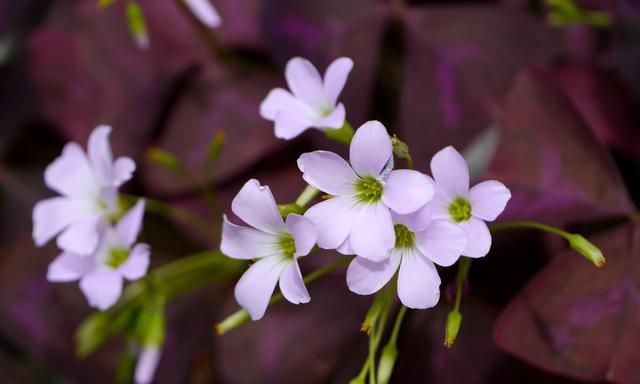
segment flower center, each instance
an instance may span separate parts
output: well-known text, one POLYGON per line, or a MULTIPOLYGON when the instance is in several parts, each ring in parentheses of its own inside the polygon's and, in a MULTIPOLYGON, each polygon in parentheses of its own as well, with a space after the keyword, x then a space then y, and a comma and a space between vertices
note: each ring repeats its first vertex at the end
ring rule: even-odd
POLYGON ((280 239, 279 242, 279 246, 286 258, 293 259, 296 251, 295 243, 293 238, 288 234, 283 234, 280 239))
POLYGON ((405 225, 400 224, 396 224, 394 227, 396 238, 395 244, 395 248, 414 248, 414 238, 415 236, 413 232, 408 229, 405 225))
POLYGON ((129 257, 129 249, 122 247, 118 247, 114 248, 111 248, 108 256, 106 261, 106 265, 110 267, 115 269, 119 267, 127 261, 129 257))
POLYGON ((383 191, 383 186, 381 182, 375 178, 370 176, 366 177, 358 180, 355 185, 356 191, 356 196, 359 202, 364 203, 376 203, 380 201, 382 197, 383 191))
POLYGON ((453 221, 457 223, 463 222, 469 220, 471 217, 471 212, 472 208, 470 202, 466 198, 462 197, 457 197, 453 199, 448 208, 449 209, 449 213, 453 221))

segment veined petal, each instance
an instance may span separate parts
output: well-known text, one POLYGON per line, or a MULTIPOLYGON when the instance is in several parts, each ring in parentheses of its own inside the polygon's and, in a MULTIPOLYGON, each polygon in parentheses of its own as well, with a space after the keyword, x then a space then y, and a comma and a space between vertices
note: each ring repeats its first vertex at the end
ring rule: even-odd
POLYGON ((467 233, 459 226, 447 220, 434 220, 426 230, 416 233, 416 244, 419 250, 429 259, 435 263, 442 266, 449 266, 455 263, 465 249, 467 244, 467 233))
POLYGON ((386 181, 382 198, 385 204, 394 211, 401 214, 408 214, 416 211, 432 199, 435 193, 434 182, 427 176, 418 171, 408 170, 394 170, 389 175, 386 181))
POLYGON ((120 219, 115 228, 119 238, 126 247, 131 247, 135 242, 138 237, 142 226, 145 208, 145 199, 139 199, 137 203, 120 219))
POLYGON ((325 72, 324 81, 324 86, 325 92, 329 100, 332 104, 336 104, 337 100, 345 85, 349 74, 353 67, 353 62, 350 58, 342 57, 333 61, 329 66, 325 72))
POLYGON ((342 244, 338 246, 335 250, 339 253, 345 255, 354 255, 355 253, 352 247, 351 246, 349 237, 347 237, 342 244))
POLYGON ((151 345, 153 346, 145 346, 138 357, 135 370, 134 379, 136 384, 150 384, 153 380, 154 375, 161 357, 161 351, 159 347, 151 345))
POLYGON ((432 221, 431 215, 427 205, 417 211, 410 214, 402 215, 395 212, 391 211, 392 216, 392 220, 394 224, 401 224, 406 226, 410 230, 415 233, 422 231, 429 227, 432 221))
POLYGON ((313 127, 322 128, 339 129, 344 125, 346 113, 344 105, 340 102, 330 113, 319 120, 313 123, 313 127))
POLYGON ((397 270, 401 259, 399 255, 393 250, 389 252, 389 257, 385 260, 381 262, 376 262, 360 257, 356 257, 350 264, 347 270, 347 285, 352 292, 362 295, 368 295, 377 292, 389 282, 397 270))
POLYGON ((502 213, 507 203, 511 197, 511 192, 505 185, 497 181, 483 181, 472 187, 469 193, 470 202, 472 207, 472 215, 486 221, 493 221, 502 213))
POLYGON ((318 234, 318 246, 325 249, 335 249, 343 243, 353 228, 354 222, 359 212, 359 205, 352 197, 346 196, 338 196, 321 202, 311 207, 305 212, 304 216, 311 220, 316 227, 318 234))
POLYGON ((100 233, 100 227, 103 217, 103 213, 96 213, 76 221, 68 226, 57 238, 57 246, 63 250, 79 255, 90 255, 95 251, 98 245, 100 233))
POLYGON ((407 250, 403 254, 398 277, 398 295, 402 303, 409 308, 418 309, 422 309, 434 307, 439 300, 440 294, 439 288, 441 281, 437 271, 433 263, 427 259, 416 250, 407 250))
POLYGON ((313 223, 307 217, 292 213, 287 216, 286 225, 290 233, 294 240, 296 251, 294 256, 298 257, 307 255, 311 251, 317 240, 317 232, 313 223))
POLYGON ((278 254, 278 239, 277 235, 265 232, 252 228, 241 226, 231 223, 225 215, 223 225, 220 249, 226 256, 236 259, 254 259, 278 254))
POLYGON ((452 220, 451 215, 449 211, 449 207, 453 201, 444 190, 440 186, 436 184, 435 189, 435 193, 433 197, 421 210, 427 210, 427 212, 423 212, 423 214, 429 214, 432 219, 445 219, 452 220))
POLYGON ((50 282, 69 282, 78 280, 93 269, 95 265, 95 261, 91 258, 72 254, 67 252, 63 252, 48 266, 47 279, 50 282))
POLYGON ((297 260, 290 261, 281 273, 279 280, 279 286, 283 295, 290 303, 295 304, 307 303, 310 301, 310 297, 303 280, 302 275, 297 260))
POLYGON ((68 143, 65 146, 61 155, 57 158, 46 168, 44 176, 46 186, 64 196, 91 199, 97 197, 99 189, 99 180, 92 167, 87 156, 81 147, 75 143, 68 143))
POLYGON ((54 237, 64 229, 73 223, 84 218, 92 216, 95 212, 94 206, 87 201, 63 197, 57 197, 39 201, 34 207, 32 216, 33 220, 33 239, 37 246, 41 246, 54 237))
POLYGON ((302 154, 297 161, 298 167, 303 174, 303 179, 308 183, 324 192, 335 196, 350 195, 355 195, 355 185, 357 177, 347 162, 335 153, 326 151, 316 151, 302 154))
POLYGON ((280 256, 272 256, 263 258, 254 263, 242 276, 236 285, 234 293, 238 304, 249 313, 252 320, 258 320, 263 317, 272 294, 283 270, 290 262, 280 256))
POLYGON ((440 186, 449 197, 454 198, 459 196, 466 197, 469 191, 469 171, 467 163, 460 153, 451 146, 448 146, 434 155, 431 161, 431 170, 436 183, 440 186))
POLYGON ((296 97, 302 100, 314 110, 320 114, 325 111, 330 110, 334 107, 325 93, 322 79, 319 73, 312 63, 305 59, 298 57, 293 57, 287 64, 285 70, 285 75, 289 88, 296 97))
POLYGON ((268 186, 261 186, 259 182, 255 179, 251 179, 245 183, 232 202, 232 211, 245 222, 250 225, 265 232, 276 234, 285 232, 286 228, 283 220, 280 214, 275 200, 268 186))
POLYGON ((356 173, 362 177, 369 176, 378 177, 392 155, 392 146, 390 138, 383 124, 378 121, 368 121, 358 128, 353 137, 350 147, 350 161, 356 173))
POLYGON ((362 205, 358 207, 360 212, 353 225, 350 236, 350 243, 356 255, 366 258, 375 262, 382 261, 388 257, 388 251, 394 247, 395 241, 395 233, 389 209, 383 203, 376 204, 362 205))
POLYGON ((213 28, 219 27, 222 22, 220 16, 209 0, 184 0, 187 5, 191 10, 198 20, 208 27, 213 28))
POLYGON ((104 311, 116 303, 121 295, 123 282, 122 278, 119 272, 115 270, 105 267, 96 269, 83 277, 80 282, 80 286, 81 290, 87 299, 90 306, 104 311))
POLYGON ((473 218, 459 224, 465 231, 467 234, 468 242, 462 254, 469 257, 476 258, 485 256, 490 251, 492 240, 490 232, 486 224, 482 220, 472 217, 473 218))
POLYGON ((120 266, 119 270, 123 277, 130 281, 138 280, 146 275, 150 262, 150 252, 151 254, 150 246, 146 244, 137 244, 131 249, 129 257, 125 263, 120 266))

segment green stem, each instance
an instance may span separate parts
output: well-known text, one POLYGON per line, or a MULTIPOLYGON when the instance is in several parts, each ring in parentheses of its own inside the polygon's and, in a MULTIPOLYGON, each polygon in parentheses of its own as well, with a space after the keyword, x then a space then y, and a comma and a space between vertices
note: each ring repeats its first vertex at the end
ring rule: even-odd
POLYGON ((295 204, 300 207, 303 208, 311 202, 320 192, 318 189, 310 185, 308 185, 305 189, 299 196, 296 200, 295 204))
POLYGON ((405 315, 408 308, 406 306, 402 305, 401 305, 393 327, 392 333, 389 342, 389 344, 396 344, 397 342, 397 338, 405 315))
POLYGON ((491 225, 489 229, 493 232, 496 232, 510 229, 527 228, 537 229, 557 235, 567 239, 571 238, 571 234, 567 232, 557 228, 542 223, 530 221, 515 221, 491 225))
POLYGON ((459 311, 462 295, 464 284, 468 276, 469 271, 472 259, 465 257, 461 257, 459 262, 459 266, 456 281, 457 285, 456 290, 456 294, 454 307, 454 311, 459 311))
MULTIPOLYGON (((243 309, 240 309, 229 316, 220 323, 216 324, 215 328, 217 335, 222 335, 248 322, 250 319, 248 312, 243 309)), ((343 257, 324 267, 317 270, 306 276, 303 280, 306 285, 336 269, 349 263, 353 259, 350 257, 343 257)), ((280 301, 284 298, 281 292, 271 298, 268 305, 271 305, 280 301)))
POLYGON ((349 145, 353 137, 354 133, 353 127, 345 119, 345 121, 342 127, 338 129, 325 128, 323 131, 326 137, 337 142, 342 144, 349 145))

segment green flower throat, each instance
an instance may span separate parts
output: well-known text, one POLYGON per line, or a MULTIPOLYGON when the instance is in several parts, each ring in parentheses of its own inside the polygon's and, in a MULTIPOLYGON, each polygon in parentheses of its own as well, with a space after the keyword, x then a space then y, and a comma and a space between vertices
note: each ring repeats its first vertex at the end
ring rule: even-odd
POLYGON ((296 251, 295 243, 293 237, 288 234, 283 234, 280 238, 278 246, 285 256, 287 258, 293 259, 296 251))
POLYGON ((396 224, 394 227, 396 237, 395 248, 399 249, 400 248, 414 248, 414 240, 415 236, 413 232, 408 229, 405 225, 400 224, 396 224))
POLYGON ((384 189, 382 183, 374 177, 368 176, 358 180, 355 185, 356 193, 357 200, 362 203, 370 204, 379 202, 381 200, 384 189))
POLYGON ((461 197, 457 197, 453 199, 448 208, 450 216, 454 222, 458 223, 466 221, 471 218, 471 214, 472 208, 470 203, 467 198, 461 197))
POLYGON ((110 267, 115 269, 119 267, 127 261, 129 257, 129 249, 121 247, 111 249, 107 259, 106 264, 110 267))

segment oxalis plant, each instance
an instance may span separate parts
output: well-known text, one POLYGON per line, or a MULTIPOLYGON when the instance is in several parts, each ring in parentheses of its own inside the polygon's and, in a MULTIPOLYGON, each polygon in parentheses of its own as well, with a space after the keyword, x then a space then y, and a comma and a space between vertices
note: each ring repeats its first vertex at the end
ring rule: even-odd
MULTIPOLYGON (((137 165, 130 157, 113 157, 109 140, 112 127, 105 125, 94 128, 85 150, 78 143, 68 143, 44 172, 45 185, 60 195, 38 202, 33 211, 33 239, 39 247, 54 239, 61 252, 48 267, 47 279, 52 283, 77 282, 89 305, 98 310, 78 328, 76 340, 79 355, 86 356, 115 335, 124 335, 129 342, 117 380, 150 383, 159 364, 166 330, 165 307, 174 299, 208 283, 233 276, 238 278, 233 294, 240 308, 213 326, 220 338, 230 331, 242 332, 242 325, 268 316, 267 307, 283 300, 300 306, 312 300, 306 286, 337 269, 344 273, 347 288, 356 295, 374 295, 368 312, 362 314, 363 337, 368 337, 368 350, 360 372, 350 383, 389 383, 397 359, 403 356, 396 343, 405 317, 412 311, 427 310, 439 304, 442 281, 438 269, 456 267, 455 300, 442 329, 444 347, 452 348, 462 325, 462 293, 473 260, 490 255, 493 232, 531 228, 557 235, 595 266, 602 267, 606 261, 601 251, 584 237, 539 222, 517 221, 492 224, 507 207, 511 196, 509 188, 497 180, 486 180, 471 186, 468 163, 454 147, 448 146, 433 154, 411 153, 410 146, 389 132, 382 121, 367 121, 355 128, 347 121, 348 108, 338 100, 352 70, 357 70, 357 63, 346 57, 336 58, 322 76, 312 63, 297 56, 288 62, 284 73, 288 89, 278 87, 267 94, 257 113, 274 124, 275 137, 290 140, 312 129, 349 148, 349 160, 323 149, 301 154, 296 163, 306 186, 294 202, 277 202, 269 187, 254 179, 248 180, 233 199, 230 210, 238 219, 223 216, 221 225, 151 198, 121 194, 118 189, 133 177, 137 165), (153 245, 138 243, 145 211, 168 215, 205 234, 220 239, 219 248, 188 256, 149 271, 153 245), (313 256, 318 248, 338 253, 341 257, 312 272, 300 267, 300 259, 313 256), (412 169, 414 160, 425 163, 430 155, 431 176, 412 169)), ((220 18, 207 2, 187 1, 196 16, 211 27, 220 25, 220 18)), ((169 154, 156 149, 149 156, 156 162, 191 179, 191 172, 169 154)), ((210 145, 209 158, 214 162, 222 149, 223 136, 216 136, 210 145)), ((217 213, 215 194, 204 187, 203 197, 217 213)), ((143 24, 137 23, 135 31, 144 31, 143 24)))

